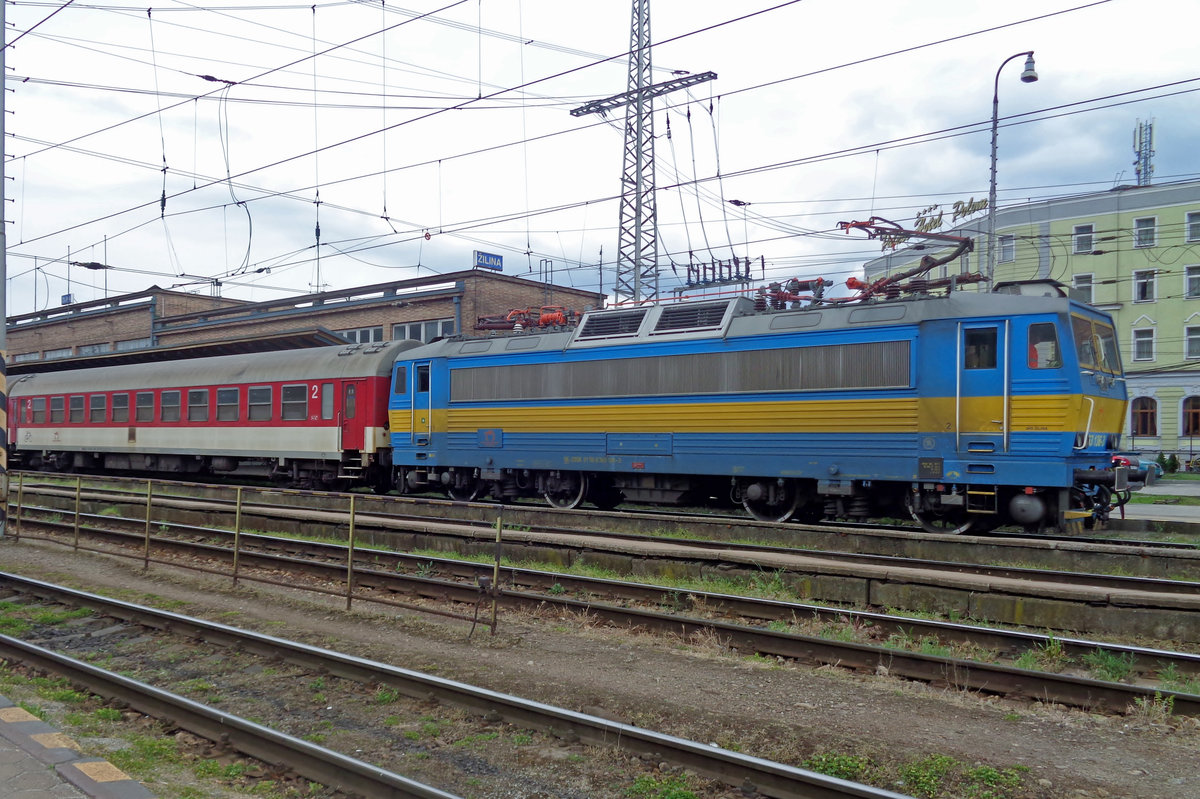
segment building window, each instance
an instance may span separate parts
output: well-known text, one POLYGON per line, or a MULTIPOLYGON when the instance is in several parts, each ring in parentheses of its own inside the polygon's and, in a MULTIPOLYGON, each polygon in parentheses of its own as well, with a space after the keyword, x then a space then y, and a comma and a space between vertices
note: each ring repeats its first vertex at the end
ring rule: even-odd
POLYGON ((368 343, 381 342, 383 339, 383 326, 376 326, 370 327, 337 331, 337 333, 351 343, 367 344, 368 343))
POLYGON ((73 347, 65 347, 67 348, 62 348, 47 350, 44 353, 44 359, 58 359, 71 357, 73 353, 73 347))
POLYGON ((90 344, 78 346, 78 354, 81 356, 94 355, 106 353, 111 351, 112 347, 110 343, 106 342, 104 343, 90 344))
POLYGON ((1134 219, 1134 247, 1139 248, 1153 247, 1156 243, 1156 217, 1134 219))
POLYGON ((1200 298, 1200 265, 1185 266, 1185 298, 1191 299, 1200 298))
POLYGON ((188 404, 187 417, 189 422, 204 422, 208 421, 209 394, 208 389, 188 390, 188 404))
POLYGON ((286 385, 281 388, 281 420, 303 420, 307 418, 307 400, 308 388, 306 384, 286 385))
POLYGON ((271 419, 272 401, 272 388, 267 386, 248 387, 248 420, 253 421, 266 421, 271 419))
POLYGON ((173 391, 163 391, 161 395, 160 404, 160 421, 165 422, 178 422, 180 419, 181 392, 177 390, 173 391))
POLYGON ((402 340, 409 339, 429 343, 437 338, 453 335, 455 331, 453 318, 447 318, 394 324, 392 330, 392 340, 402 340))
POLYGON ((151 392, 137 392, 136 397, 135 420, 138 422, 152 422, 154 418, 154 394, 151 392))
POLYGON ((32 399, 32 422, 35 424, 44 424, 46 420, 46 400, 43 396, 32 399))
POLYGON ((1189 359, 1200 359, 1200 326, 1189 326, 1185 328, 1185 357, 1189 359))
POLYGON ((15 363, 38 360, 40 357, 40 352, 28 352, 15 355, 10 360, 15 363))
POLYGON ((1134 436, 1157 436, 1157 402, 1151 397, 1138 397, 1133 400, 1131 407, 1131 429, 1134 436))
POLYGON ((1078 274, 1073 276, 1072 281, 1072 287, 1074 291, 1074 296, 1077 300, 1090 305, 1094 303, 1093 284, 1093 274, 1078 274))
POLYGON ((1156 270, 1138 270, 1133 273, 1134 280, 1133 295, 1133 302, 1153 302, 1155 299, 1155 278, 1156 270))
POLYGON ((119 341, 116 342, 115 348, 117 352, 128 351, 152 347, 152 340, 149 338, 134 339, 119 341))
POLYGON ((239 421, 240 390, 235 387, 217 388, 216 399, 216 420, 221 421, 239 421))
POLYGON ((1200 436, 1200 396, 1190 396, 1184 399, 1182 410, 1183 414, 1182 425, 1182 435, 1191 437, 1200 436))
POLYGON ((1074 254, 1090 254, 1094 249, 1093 239, 1094 233, 1094 226, 1091 224, 1075 225, 1073 231, 1073 246, 1072 250, 1074 254))
POLYGON ((106 416, 107 404, 105 395, 94 395, 90 396, 89 405, 89 421, 94 424, 101 424, 106 422, 106 416))
POLYGON ((1154 353, 1155 333, 1154 329, 1135 329, 1133 332, 1133 360, 1138 361, 1150 361, 1154 359, 1154 353))
POLYGON ((999 253, 998 260, 1002 263, 1015 261, 1015 236, 1011 235, 1001 235, 999 238, 999 253))
POLYGON ((1185 235, 1188 242, 1200 241, 1200 211, 1195 212, 1190 212, 1186 214, 1186 228, 1185 235))
POLYGON ((129 419, 129 394, 114 394, 112 398, 112 423, 128 423, 129 419))

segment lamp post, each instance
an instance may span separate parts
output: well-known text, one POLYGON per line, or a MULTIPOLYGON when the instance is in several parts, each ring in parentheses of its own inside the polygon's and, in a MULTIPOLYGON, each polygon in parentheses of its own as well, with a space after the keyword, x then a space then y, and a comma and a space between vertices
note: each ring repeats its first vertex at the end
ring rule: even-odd
POLYGON ((991 152, 988 215, 987 271, 986 276, 989 283, 993 281, 995 266, 995 230, 997 171, 998 98, 998 86, 1000 74, 1006 64, 1019 57, 1026 56, 1024 69, 1020 76, 1021 82, 1030 83, 1038 80, 1032 50, 1011 55, 1002 62, 996 73, 992 107, 991 132, 991 152))

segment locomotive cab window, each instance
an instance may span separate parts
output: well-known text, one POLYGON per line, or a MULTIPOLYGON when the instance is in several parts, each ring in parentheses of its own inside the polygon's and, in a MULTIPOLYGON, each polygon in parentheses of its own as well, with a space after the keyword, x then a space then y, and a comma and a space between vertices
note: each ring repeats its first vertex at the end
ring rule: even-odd
POLYGON ((416 390, 419 393, 427 393, 430 389, 430 367, 427 363, 416 366, 416 379, 417 383, 416 390))
POLYGON ((997 366, 997 328, 993 327, 984 328, 968 329, 964 331, 964 369, 991 369, 997 366))
POLYGON ((136 408, 135 413, 137 422, 152 422, 154 418, 154 394, 151 392, 138 392, 136 395, 136 408))
POLYGON ((165 422, 178 422, 180 417, 181 391, 163 391, 161 395, 160 404, 160 421, 165 422))
POLYGON ((69 403, 69 422, 73 424, 78 424, 84 422, 85 406, 85 398, 81 395, 70 396, 69 403))
POLYGON ((1028 364, 1031 369, 1040 369, 1057 368, 1062 365, 1062 361, 1056 326, 1052 323, 1035 323, 1030 325, 1029 332, 1028 364))
POLYGON ((106 416, 107 404, 105 395, 96 394, 90 396, 89 405, 89 421, 94 424, 101 424, 107 421, 106 416))
POLYGON ((209 393, 207 389, 188 390, 188 403, 187 418, 189 422, 204 422, 208 421, 209 415, 209 393))
POLYGON ((112 422, 117 423, 128 423, 129 419, 129 394, 114 394, 112 397, 112 422))
POLYGON ((281 420, 303 420, 307 418, 308 384, 300 384, 298 385, 284 385, 281 389, 281 420))
POLYGON ((42 397, 36 397, 32 399, 32 422, 35 424, 42 424, 46 422, 46 398, 42 397))
POLYGON ((50 397, 50 422, 62 424, 65 420, 65 396, 50 397))
POLYGON ((272 390, 270 386, 252 386, 247 390, 248 406, 248 420, 253 421, 266 421, 272 419, 272 390))
POLYGON ((392 386, 393 395, 403 395, 407 394, 408 388, 407 367, 404 365, 396 365, 393 373, 392 386))
POLYGON ((216 420, 221 421, 239 421, 240 390, 235 387, 217 388, 216 399, 216 420))

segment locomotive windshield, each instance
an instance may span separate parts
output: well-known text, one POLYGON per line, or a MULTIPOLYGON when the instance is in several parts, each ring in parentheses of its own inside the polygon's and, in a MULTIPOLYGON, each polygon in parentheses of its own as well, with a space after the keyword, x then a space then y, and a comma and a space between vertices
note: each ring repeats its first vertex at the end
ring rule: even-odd
POLYGON ((1072 315, 1072 327, 1080 366, 1114 374, 1120 372, 1120 361, 1114 329, 1111 325, 1101 320, 1072 315))

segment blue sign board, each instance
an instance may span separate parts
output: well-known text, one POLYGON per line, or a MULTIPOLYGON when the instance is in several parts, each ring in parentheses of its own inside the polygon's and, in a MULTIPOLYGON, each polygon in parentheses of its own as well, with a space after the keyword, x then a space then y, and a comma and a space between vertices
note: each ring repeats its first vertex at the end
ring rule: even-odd
POLYGON ((475 267, 482 267, 502 271, 503 256, 478 251, 474 251, 474 263, 475 267))

